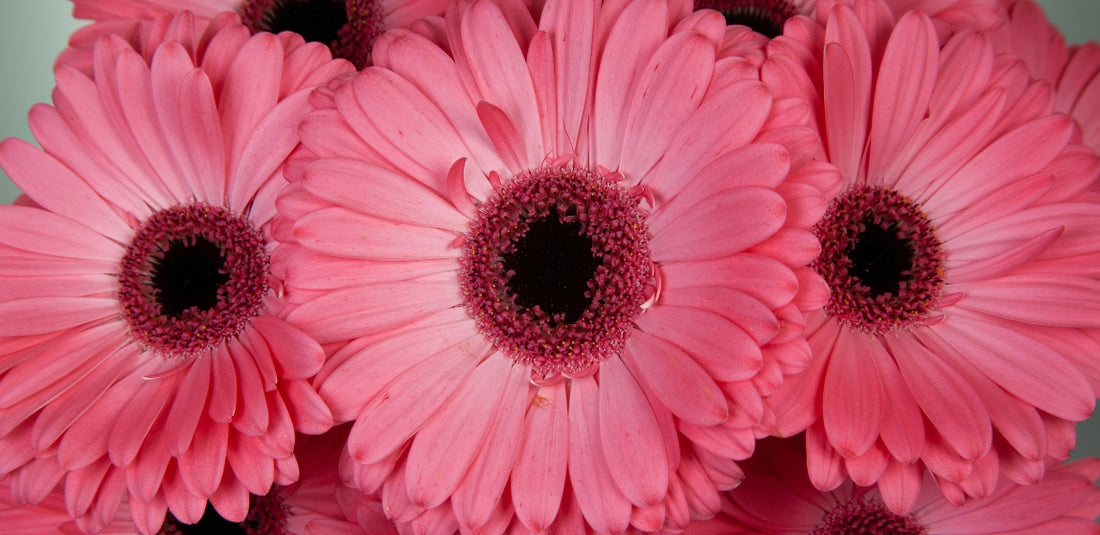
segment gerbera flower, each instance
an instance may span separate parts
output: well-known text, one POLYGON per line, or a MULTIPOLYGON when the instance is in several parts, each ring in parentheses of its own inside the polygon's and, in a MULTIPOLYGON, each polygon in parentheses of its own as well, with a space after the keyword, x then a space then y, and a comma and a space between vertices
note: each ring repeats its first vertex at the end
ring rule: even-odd
POLYGON ((1047 81, 1055 89, 1054 110, 1072 116, 1082 130, 1082 143, 1100 153, 1100 69, 1100 46, 1094 40, 1080 45, 1068 46, 1063 35, 1054 25, 1050 24, 1041 6, 1030 0, 1003 0, 1010 5, 1010 16, 1007 22, 993 34, 993 42, 996 50, 1017 55, 1026 63, 1034 78, 1047 81))
POLYGON ((275 270, 285 270, 292 321, 325 343, 348 341, 318 376, 319 389, 339 421, 356 420, 349 439, 351 477, 367 492, 380 491, 388 515, 421 529, 449 525, 469 529, 588 529, 603 533, 684 525, 690 517, 715 514, 719 488, 735 486, 740 474, 729 459, 749 456, 760 425, 772 425, 760 399, 806 362, 801 309, 820 306, 826 297, 821 281, 805 266, 819 249, 808 229, 825 208, 821 190, 836 187, 835 169, 808 161, 817 148, 814 132, 770 116, 771 101, 755 70, 734 59, 715 62, 725 25, 716 11, 695 12, 661 2, 629 2, 619 11, 602 11, 596 1, 548 1, 537 25, 522 2, 463 1, 448 12, 444 46, 405 30, 387 33, 375 46, 375 67, 313 100, 318 109, 302 123, 303 148, 287 172, 293 183, 280 197, 276 236, 289 242, 275 258, 275 270))
POLYGON ((1042 475, 1046 455, 1065 458, 1073 443, 1072 423, 1090 416, 1097 386, 1096 342, 1088 331, 1100 322, 1100 286, 1088 261, 1100 246, 1091 236, 1100 220, 1100 204, 1078 200, 1096 187, 1096 155, 1069 142, 1075 128, 1068 118, 1050 113, 1052 95, 1045 84, 1030 84, 1027 71, 1016 58, 995 55, 988 39, 978 32, 960 32, 941 47, 929 17, 912 11, 894 23, 881 15, 883 4, 869 1, 835 8, 820 34, 825 42, 799 42, 794 36, 777 38, 776 61, 764 65, 765 77, 777 92, 820 91, 818 115, 829 158, 845 176, 845 186, 815 229, 824 247, 815 265, 831 287, 830 304, 809 319, 808 339, 816 354, 812 366, 773 396, 780 435, 788 436, 805 429, 811 479, 823 490, 837 487, 846 473, 863 486, 878 481, 884 498, 894 511, 905 512, 914 503, 923 467, 929 467, 953 502, 991 492, 999 471, 1019 482, 1034 482, 1042 475), (817 79, 797 64, 818 61, 817 79))
MULTIPOLYGON (((74 18, 103 22, 80 29, 71 37, 70 45, 77 49, 89 49, 96 39, 106 33, 129 33, 136 20, 152 20, 163 15, 191 11, 200 30, 224 12, 233 12, 241 16, 244 24, 253 32, 261 31, 275 33, 289 31, 297 33, 309 42, 318 42, 329 47, 335 57, 345 58, 360 68, 370 64, 371 49, 375 39, 388 28, 408 27, 421 18, 441 14, 451 0, 420 0, 416 1, 392 0, 74 0, 74 18)), ((62 58, 66 61, 79 61, 80 50, 70 50, 62 58)))
POLYGON ((918 494, 911 512, 901 515, 887 507, 879 490, 873 487, 861 487, 847 481, 832 491, 818 491, 797 467, 806 461, 804 454, 788 441, 767 440, 761 443, 754 458, 745 463, 746 479, 742 485, 728 493, 722 514, 710 521, 701 522, 685 531, 685 535, 726 534, 741 533, 835 535, 858 533, 902 535, 973 534, 1058 534, 1094 533, 1099 529, 1094 519, 1100 515, 1100 489, 1095 484, 1100 473, 1100 459, 1090 458, 1051 467, 1042 481, 1030 487, 1005 480, 998 483, 987 498, 956 506, 944 500, 930 474, 924 474, 918 484, 918 494))
MULTIPOLYGON (((269 271, 274 243, 267 233, 284 158, 298 142, 296 125, 306 110, 310 87, 353 69, 347 62, 332 59, 322 46, 265 33, 252 35, 238 24, 207 35, 202 48, 189 48, 193 42, 165 42, 144 56, 119 37, 106 37, 95 46, 95 80, 65 66, 58 70, 54 106, 38 105, 28 119, 42 150, 14 138, 0 143, 0 164, 29 199, 21 205, 0 207, 0 453, 15 495, 24 502, 64 477, 70 514, 81 517, 94 505, 105 519, 127 493, 134 518, 162 519, 166 508, 183 521, 195 521, 209 499, 225 517, 244 517, 250 492, 263 495, 274 481, 285 484, 295 479, 294 430, 318 434, 332 425, 331 413, 307 381, 319 370, 325 355, 317 342, 282 319, 282 282, 269 271)), ((185 25, 189 15, 183 14, 168 24, 185 25)))

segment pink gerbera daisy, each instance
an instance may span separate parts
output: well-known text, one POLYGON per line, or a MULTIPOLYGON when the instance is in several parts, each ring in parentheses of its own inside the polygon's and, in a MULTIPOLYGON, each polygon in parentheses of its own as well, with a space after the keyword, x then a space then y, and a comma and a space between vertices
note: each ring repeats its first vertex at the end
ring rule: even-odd
POLYGON ((988 38, 971 30, 958 33, 941 47, 931 20, 912 11, 894 23, 882 3, 871 0, 835 8, 822 29, 778 38, 763 76, 779 94, 806 91, 818 94, 818 115, 829 158, 845 176, 845 186, 816 228, 823 250, 815 265, 831 287, 829 305, 809 319, 808 339, 816 354, 813 365, 774 396, 779 432, 786 436, 805 429, 811 479, 822 489, 835 488, 847 474, 864 486, 878 481, 888 504, 899 513, 910 509, 926 466, 953 501, 990 492, 1000 472, 1026 484, 1041 478, 1047 455, 1064 458, 1073 444, 1073 423, 1089 417, 1100 380, 1093 329, 1100 324, 1100 283, 1094 278, 1100 205, 1080 199, 1096 193, 1098 161, 1092 150, 1070 143, 1075 128, 1067 117, 1052 114, 1050 86, 1031 83, 1025 67, 1014 57, 995 55, 988 38))
POLYGON ((375 66, 331 91, 314 93, 317 110, 302 122, 302 147, 278 206, 287 219, 275 233, 289 244, 275 257, 275 270, 285 270, 289 299, 296 304, 288 319, 327 343, 349 342, 318 375, 319 389, 339 420, 352 420, 348 474, 366 492, 380 491, 388 515, 419 530, 459 529, 583 532, 653 531, 717 512, 717 489, 735 486, 740 475, 731 459, 748 457, 760 428, 774 425, 760 399, 806 362, 801 310, 819 307, 827 296, 821 281, 806 265, 819 249, 808 229, 824 211, 823 190, 836 187, 835 169, 808 160, 818 149, 814 131, 773 116, 770 96, 744 59, 714 60, 726 26, 716 11, 691 12, 685 3, 630 1, 613 10, 587 0, 549 1, 536 24, 523 3, 479 0, 457 4, 448 12, 443 46, 408 31, 388 32, 375 47, 375 66))
POLYGON ((1060 31, 1048 21, 1042 7, 1031 0, 1003 0, 1011 8, 1009 21, 993 34, 994 49, 1018 55, 1026 64, 1035 78, 1049 82, 1055 89, 1054 110, 1073 116, 1082 131, 1082 142, 1100 153, 1100 46, 1094 41, 1068 47, 1060 31))
MULTIPOLYGON (((275 480, 285 484, 295 479, 294 430, 318 434, 332 425, 331 414, 307 380, 319 370, 325 357, 320 344, 282 319, 282 282, 271 274, 270 259, 275 243, 268 235, 283 160, 298 142, 296 125, 306 110, 309 88, 353 69, 346 61, 332 59, 324 48, 289 35, 255 34, 237 24, 197 40, 165 42, 144 56, 119 37, 106 37, 95 46, 94 80, 67 66, 58 70, 54 104, 33 107, 28 121, 43 150, 15 138, 0 143, 0 164, 28 197, 21 205, 0 207, 0 459, 17 497, 41 496, 64 476, 70 515, 82 516, 92 507, 100 519, 109 519, 126 493, 134 516, 159 522, 168 507, 181 521, 195 521, 209 499, 225 517, 244 517, 250 492, 263 495, 275 480)), ((168 24, 187 25, 185 13, 168 24)))
POLYGON ((925 474, 918 482, 915 504, 909 513, 900 514, 887 507, 879 490, 873 487, 861 487, 847 481, 832 491, 818 491, 797 467, 805 462, 805 456, 793 443, 771 439, 760 444, 756 457, 745 463, 746 481, 728 494, 722 514, 714 519, 690 526, 683 535, 731 535, 737 533, 780 535, 906 535, 987 534, 1082 535, 1100 533, 1100 526, 1094 521, 1100 514, 1100 489, 1095 484, 1100 473, 1100 460, 1092 458, 1049 468, 1043 481, 1032 486, 1023 486, 1007 480, 998 483, 987 498, 956 506, 945 501, 931 475, 925 474))
MULTIPOLYGON (((249 30, 276 33, 287 31, 298 33, 308 41, 321 43, 329 47, 333 56, 348 59, 360 68, 370 64, 371 50, 374 40, 387 28, 408 27, 423 17, 442 14, 450 0, 137 0, 74 0, 73 17, 104 22, 78 30, 71 39, 71 45, 78 49, 87 49, 104 33, 128 33, 136 20, 152 20, 162 15, 190 11, 195 15, 197 25, 202 29, 219 15, 226 12, 238 13, 249 30)), ((65 54, 80 56, 78 51, 70 50, 65 54)), ((63 56, 63 60, 70 60, 69 56, 63 56)))

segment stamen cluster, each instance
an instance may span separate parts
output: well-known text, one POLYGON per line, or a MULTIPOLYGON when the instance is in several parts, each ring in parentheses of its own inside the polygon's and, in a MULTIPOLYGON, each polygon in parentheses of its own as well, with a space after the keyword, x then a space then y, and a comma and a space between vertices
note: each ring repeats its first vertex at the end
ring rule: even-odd
POLYGON ((652 290, 653 268, 650 260, 648 231, 638 198, 603 173, 568 166, 542 168, 523 174, 504 184, 480 208, 467 233, 461 263, 461 286, 465 307, 485 336, 509 357, 532 367, 532 377, 554 380, 560 375, 575 376, 591 373, 602 359, 620 354, 634 321, 652 290), (557 280, 577 280, 570 272, 579 268, 586 271, 582 302, 576 314, 547 312, 544 298, 517 295, 528 292, 515 281, 527 273, 518 274, 508 259, 514 256, 520 243, 533 227, 538 227, 544 241, 562 241, 570 248, 582 243, 593 262, 565 262, 551 266, 557 280))
POLYGON ((268 289, 269 260, 261 233, 246 219, 204 202, 159 211, 146 220, 135 236, 121 262, 118 297, 133 337, 149 348, 169 356, 187 356, 210 348, 240 333, 250 319, 261 312, 268 289), (181 287, 194 291, 196 295, 181 294, 181 287), (167 257, 175 258, 170 268, 164 264, 167 257))
POLYGON ((829 285, 832 294, 825 310, 851 328, 877 335, 918 323, 925 319, 936 305, 944 282, 943 252, 930 221, 915 203, 893 190, 879 187, 858 186, 839 196, 829 207, 825 216, 814 229, 822 244, 822 251, 813 266, 829 285))
POLYGON ((888 510, 882 503, 867 499, 852 499, 829 512, 821 523, 813 531, 810 535, 924 535, 927 531, 909 515, 902 516, 888 510))

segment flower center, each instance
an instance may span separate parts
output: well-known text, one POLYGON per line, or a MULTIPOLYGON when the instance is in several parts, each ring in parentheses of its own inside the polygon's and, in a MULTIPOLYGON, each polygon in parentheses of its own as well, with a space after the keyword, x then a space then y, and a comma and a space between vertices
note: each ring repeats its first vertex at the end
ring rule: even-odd
POLYGON ((759 33, 771 38, 781 35, 786 20, 798 14, 796 7, 788 0, 695 0, 695 9, 713 9, 723 14, 726 20, 727 25, 741 25, 746 26, 759 33))
POLYGON ((205 535, 214 533, 230 535, 234 534, 245 535, 287 535, 287 519, 289 515, 289 509, 275 487, 266 496, 252 496, 248 514, 243 522, 231 522, 221 517, 209 503, 201 519, 195 524, 182 523, 169 513, 157 535, 205 535))
POLYGON ((876 335, 919 322, 925 318, 938 300, 944 280, 942 249, 930 222, 917 205, 893 190, 861 186, 843 193, 831 203, 824 218, 814 229, 822 244, 822 251, 813 265, 830 286, 832 296, 825 310, 850 327, 876 335))
POLYGON ((374 41, 384 30, 383 20, 384 14, 379 0, 246 0, 240 9, 244 24, 253 32, 264 31, 275 33, 290 31, 300 34, 306 41, 319 42, 329 47, 334 56, 350 60, 358 69, 370 65, 370 52, 374 41))
POLYGON ((810 535, 925 535, 927 531, 909 515, 901 516, 890 511, 881 503, 868 500, 852 500, 828 512, 821 524, 816 527, 810 535))
POLYGON ((238 334, 252 317, 260 313, 268 289, 267 282, 269 261, 261 234, 247 221, 222 209, 200 203, 163 210, 150 217, 136 234, 121 263, 118 298, 133 335, 144 345, 170 356, 188 355, 208 348, 238 334))
POLYGON ((548 167, 524 173, 502 186, 480 208, 467 233, 461 263, 461 285, 465 306, 483 334, 508 356, 532 367, 532 378, 537 381, 556 381, 563 375, 575 377, 592 373, 602 359, 619 354, 634 322, 652 291, 653 270, 648 247, 648 231, 638 198, 603 173, 569 167, 548 167))

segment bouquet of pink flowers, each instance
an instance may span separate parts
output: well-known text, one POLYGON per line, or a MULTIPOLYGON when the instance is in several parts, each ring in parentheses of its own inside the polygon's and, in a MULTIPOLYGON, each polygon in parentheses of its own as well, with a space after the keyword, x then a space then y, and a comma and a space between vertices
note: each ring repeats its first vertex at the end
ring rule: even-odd
POLYGON ((34 106, 27 119, 40 148, 15 138, 0 142, 0 165, 23 194, 0 213, 0 533, 245 533, 250 535, 411 534, 870 534, 1100 533, 1100 459, 1067 460, 1100 392, 1100 46, 1068 44, 1031 0, 73 0, 75 17, 94 21, 74 33, 57 61, 53 103, 34 106))

